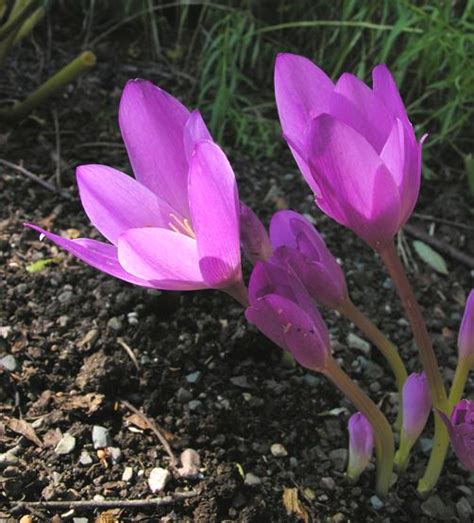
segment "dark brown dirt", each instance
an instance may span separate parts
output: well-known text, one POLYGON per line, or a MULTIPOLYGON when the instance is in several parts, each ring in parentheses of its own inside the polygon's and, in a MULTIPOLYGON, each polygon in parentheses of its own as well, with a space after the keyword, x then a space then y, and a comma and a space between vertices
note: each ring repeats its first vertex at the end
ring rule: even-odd
MULTIPOLYGON (((351 407, 324 379, 282 361, 281 352, 245 322, 240 307, 218 292, 168 293, 135 288, 93 270, 22 227, 24 221, 39 223, 56 232, 96 236, 82 211, 73 179, 74 165, 95 162, 129 170, 115 117, 121 88, 129 77, 144 76, 180 96, 189 87, 169 64, 136 60, 138 41, 107 42, 99 49, 99 67, 64 94, 17 126, 0 128, 1 157, 23 166, 47 179, 53 177, 59 161, 62 185, 75 197, 71 202, 38 186, 17 172, 0 166, 0 355, 13 354, 18 366, 13 372, 0 371, 0 453, 17 446, 17 462, 0 467, 0 519, 10 516, 13 521, 29 511, 15 508, 18 501, 118 499, 144 499, 152 496, 147 481, 151 468, 169 466, 168 456, 152 431, 138 427, 119 399, 130 401, 164 430, 176 456, 188 446, 198 451, 203 466, 195 479, 173 478, 166 486, 165 494, 195 490, 196 496, 160 507, 116 511, 113 516, 123 521, 277 522, 298 520, 298 516, 287 514, 283 501, 284 489, 297 488, 303 515, 314 521, 431 521, 435 518, 468 521, 474 504, 474 480, 450 454, 437 494, 427 503, 416 495, 416 483, 427 460, 427 452, 419 444, 408 473, 399 478, 385 502, 373 498, 373 467, 355 487, 344 481, 344 452, 347 445, 346 426, 351 407), (122 450, 120 463, 99 460, 90 435, 95 424, 108 428, 114 446, 122 450), (39 439, 40 446, 11 429, 9 418, 26 420, 39 439), (54 447, 66 431, 76 438, 74 451, 58 456, 54 447), (55 261, 37 273, 25 270, 38 259, 54 257, 55 261), (58 115, 61 157, 57 159, 53 107, 58 115), (273 443, 282 443, 289 455, 275 458, 269 450, 273 443), (82 466, 78 460, 83 450, 89 451, 92 462, 82 466), (133 478, 127 482, 121 478, 125 467, 133 467, 133 478), (252 486, 243 481, 247 472, 259 477, 252 486), (123 346, 132 349, 138 368, 123 346)), ((278 162, 257 163, 242 151, 229 151, 244 200, 265 218, 285 205, 311 215, 344 266, 353 299, 398 345, 410 370, 420 370, 410 332, 393 289, 377 257, 356 238, 320 214, 288 154, 278 162)), ((442 277, 414 257, 411 272, 446 380, 450 381, 456 362, 456 337, 465 295, 472 285, 470 269, 448 258, 449 274, 442 277)), ((434 224, 436 237, 472 254, 474 245, 472 231, 438 222, 438 218, 472 226, 472 214, 464 186, 426 181, 417 211, 437 217, 433 220, 411 220, 426 228, 434 224)), ((393 379, 373 347, 370 359, 346 346, 348 332, 359 333, 338 315, 326 313, 337 356, 348 371, 394 419, 393 379)), ((47 70, 37 74, 41 51, 26 41, 13 57, 0 85, 4 99, 26 93, 47 70)), ((64 45, 45 66, 52 71, 78 50, 64 45)), ((35 521, 58 519, 67 509, 32 509, 35 521)), ((74 517, 93 518, 105 510, 75 509, 74 517)), ((467 395, 474 390, 470 380, 467 395)))

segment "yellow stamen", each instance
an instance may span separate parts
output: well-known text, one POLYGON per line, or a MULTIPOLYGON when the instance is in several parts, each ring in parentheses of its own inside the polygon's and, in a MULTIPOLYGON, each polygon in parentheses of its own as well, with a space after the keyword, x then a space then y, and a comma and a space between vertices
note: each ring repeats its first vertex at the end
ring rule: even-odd
POLYGON ((170 228, 175 232, 186 235, 195 240, 195 235, 193 230, 187 218, 181 219, 173 213, 170 213, 170 218, 176 223, 169 222, 168 224, 170 228))

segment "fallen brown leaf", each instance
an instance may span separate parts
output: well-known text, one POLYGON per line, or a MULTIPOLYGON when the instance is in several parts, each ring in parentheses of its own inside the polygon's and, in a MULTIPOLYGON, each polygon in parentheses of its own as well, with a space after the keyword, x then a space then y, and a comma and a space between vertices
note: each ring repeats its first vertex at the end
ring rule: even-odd
POLYGON ((33 428, 29 423, 24 420, 13 418, 7 418, 6 423, 9 429, 16 433, 21 435, 29 440, 35 444, 39 447, 44 447, 41 441, 36 434, 35 430, 33 428))
POLYGON ((298 496, 298 488, 287 488, 285 487, 283 491, 283 503, 289 515, 293 514, 300 519, 306 523, 310 522, 309 521, 309 516, 306 510, 300 502, 298 496))

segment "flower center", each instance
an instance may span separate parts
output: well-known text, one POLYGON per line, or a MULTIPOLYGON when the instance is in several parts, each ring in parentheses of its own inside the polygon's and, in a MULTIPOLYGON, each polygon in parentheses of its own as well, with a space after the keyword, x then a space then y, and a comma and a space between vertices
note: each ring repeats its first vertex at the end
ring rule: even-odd
POLYGON ((171 220, 168 224, 171 229, 176 232, 188 236, 193 239, 197 238, 196 237, 188 219, 186 218, 181 219, 173 213, 170 213, 170 220, 171 220))

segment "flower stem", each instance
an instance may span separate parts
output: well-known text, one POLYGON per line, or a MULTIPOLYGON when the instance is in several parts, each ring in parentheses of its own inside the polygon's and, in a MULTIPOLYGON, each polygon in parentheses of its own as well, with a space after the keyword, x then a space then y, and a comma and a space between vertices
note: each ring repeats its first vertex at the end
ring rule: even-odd
POLYGON ((378 328, 372 321, 359 310, 348 297, 343 304, 337 310, 356 325, 379 350, 383 355, 391 367, 394 374, 398 390, 401 396, 403 385, 407 377, 407 372, 403 362, 395 346, 378 328))
POLYGON ((447 396, 430 338, 420 308, 413 291, 397 253, 394 243, 391 243, 380 251, 379 253, 389 272, 394 282, 412 328, 415 340, 418 347, 420 358, 427 377, 433 402, 434 407, 439 409, 443 412, 447 410, 447 396))
MULTIPOLYGON (((429 492, 433 489, 437 482, 442 470, 449 445, 449 437, 446 431, 436 440, 436 430, 438 426, 445 426, 438 414, 435 413, 435 437, 429 461, 423 476, 419 481, 417 489, 420 494, 424 494, 429 492)), ((469 358, 458 359, 458 364, 455 373, 449 396, 449 406, 447 414, 449 415, 456 403, 461 399, 467 379, 472 363, 469 358)))
POLYGON ((383 496, 387 493, 391 482, 394 453, 394 442, 392 430, 386 418, 380 410, 373 402, 360 388, 341 368, 331 356, 323 372, 353 404, 357 409, 364 414, 372 426, 374 433, 376 452, 377 466, 376 489, 378 495, 383 496))

